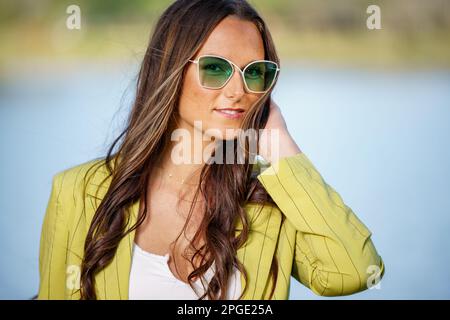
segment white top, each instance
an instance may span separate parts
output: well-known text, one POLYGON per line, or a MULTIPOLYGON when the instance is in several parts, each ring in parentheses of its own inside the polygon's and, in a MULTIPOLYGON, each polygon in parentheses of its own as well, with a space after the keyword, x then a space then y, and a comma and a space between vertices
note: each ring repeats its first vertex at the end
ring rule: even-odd
MULTIPOLYGON (((201 279, 197 279, 193 284, 198 294, 186 283, 180 280, 174 276, 168 265, 169 253, 163 256, 151 253, 143 250, 134 242, 129 285, 129 300, 197 300, 205 291, 202 286, 201 279)), ((230 278, 227 300, 236 300, 240 297, 241 290, 240 271, 234 266, 234 274, 230 278)), ((214 274, 215 266, 215 261, 204 276, 208 283, 214 274)), ((207 283, 205 282, 205 288, 207 288, 207 283)), ((206 301, 209 298, 205 296, 206 301)))

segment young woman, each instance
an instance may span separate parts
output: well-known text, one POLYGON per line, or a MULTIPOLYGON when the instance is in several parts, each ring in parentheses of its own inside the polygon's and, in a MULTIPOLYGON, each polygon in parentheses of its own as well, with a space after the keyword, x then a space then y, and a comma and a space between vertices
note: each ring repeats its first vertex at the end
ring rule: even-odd
POLYGON ((291 275, 318 295, 331 296, 352 294, 366 289, 384 275, 384 265, 371 240, 371 233, 320 174, 290 135, 279 108, 270 97, 278 76, 280 65, 273 41, 264 21, 245 0, 178 0, 161 15, 153 33, 140 69, 135 100, 126 128, 114 142, 105 158, 95 159, 55 174, 41 235, 39 267, 40 273, 39 299, 288 299, 291 275), (246 144, 239 144, 238 130, 250 129, 278 132, 277 136, 257 135, 257 152, 261 160, 257 162, 246 144), (209 161, 231 146, 233 156, 243 152, 243 163, 209 161), (196 139, 184 139, 182 151, 184 161, 180 161, 180 144, 173 140, 174 132, 183 132, 196 139))

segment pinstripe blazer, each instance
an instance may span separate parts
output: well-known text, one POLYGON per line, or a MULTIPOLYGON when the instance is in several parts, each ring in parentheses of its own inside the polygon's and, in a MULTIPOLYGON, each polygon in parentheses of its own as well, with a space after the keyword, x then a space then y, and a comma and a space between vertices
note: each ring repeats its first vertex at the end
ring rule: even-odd
MULTIPOLYGON (((306 155, 302 152, 293 156, 285 157, 258 172, 257 177, 278 206, 264 206, 260 213, 260 205, 247 204, 244 209, 249 214, 250 232, 247 243, 237 251, 237 257, 244 265, 248 273, 248 288, 243 299, 268 299, 273 282, 269 274, 272 259, 275 254, 278 260, 278 276, 273 299, 288 299, 291 276, 318 295, 325 296, 349 295, 367 289, 373 278, 381 279, 384 274, 384 264, 371 239, 371 232, 344 202, 339 194, 327 184, 306 155)), ((109 179, 99 188, 100 183, 106 176, 106 168, 102 167, 87 185, 83 195, 83 177, 88 167, 97 160, 92 160, 55 174, 41 232, 39 259, 39 270, 40 278, 38 299, 79 299, 80 268, 86 234, 96 209, 107 190, 109 179)), ((129 278, 134 237, 134 231, 122 239, 112 262, 94 277, 98 299, 128 299, 129 278)), ((131 205, 129 227, 136 222, 139 205, 139 200, 131 205)), ((236 233, 243 229, 240 220, 236 227, 236 233)), ((242 289, 246 281, 241 274, 242 289)))

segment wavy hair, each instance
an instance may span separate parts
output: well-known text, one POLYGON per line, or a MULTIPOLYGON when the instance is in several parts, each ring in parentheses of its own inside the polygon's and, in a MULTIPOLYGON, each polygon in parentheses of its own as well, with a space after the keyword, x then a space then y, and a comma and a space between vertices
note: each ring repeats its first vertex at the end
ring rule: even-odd
MULTIPOLYGON (((266 59, 279 62, 272 38, 263 20, 246 0, 178 0, 169 6, 159 18, 152 34, 138 74, 135 98, 125 128, 113 142, 101 163, 107 170, 110 183, 107 191, 96 210, 86 237, 80 277, 80 299, 96 299, 95 275, 112 261, 121 240, 143 222, 147 213, 147 189, 151 172, 168 144, 172 130, 176 127, 178 116, 178 104, 187 63, 196 53, 219 22, 230 14, 254 23, 260 32, 264 45, 266 59), (128 207, 136 201, 142 201, 144 210, 133 226, 127 228, 130 215, 128 207)), ((235 265, 248 281, 248 276, 244 266, 236 257, 237 250, 246 243, 251 227, 244 208, 246 203, 269 205, 276 205, 256 177, 250 162, 251 156, 245 147, 245 164, 225 164, 207 163, 201 169, 199 185, 195 191, 194 200, 182 232, 184 231, 194 208, 195 201, 199 196, 205 203, 201 223, 189 246, 195 249, 190 262, 195 270, 188 275, 189 285, 193 288, 193 279, 204 274, 215 261, 216 270, 204 293, 199 299, 226 299, 228 280, 235 265), (198 248, 193 245, 201 236, 205 236, 205 244, 198 248), (196 269, 193 262, 197 255, 202 258, 200 266, 196 269), (242 231, 236 236, 236 221, 242 222, 242 231)), ((246 114, 241 129, 262 129, 267 121, 269 112, 271 90, 261 96, 246 114)), ((273 282, 270 298, 272 298, 278 275, 278 263, 274 255, 270 274, 273 282)), ((234 143, 234 153, 237 154, 238 144, 234 143)), ((85 178, 94 166, 86 174, 85 178)))

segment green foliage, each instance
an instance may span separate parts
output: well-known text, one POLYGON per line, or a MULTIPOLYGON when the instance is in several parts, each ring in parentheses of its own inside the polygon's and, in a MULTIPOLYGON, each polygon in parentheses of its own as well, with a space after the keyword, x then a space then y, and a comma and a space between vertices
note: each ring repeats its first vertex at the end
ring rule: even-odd
MULTIPOLYGON (((257 10, 267 22, 281 56, 289 59, 350 61, 354 62, 363 61, 370 63, 404 64, 450 66, 450 45, 447 39, 450 29, 450 1, 444 0, 346 0, 248 0, 257 10), (382 30, 369 31, 366 26, 367 8, 371 4, 377 4, 381 10, 382 30)), ((72 35, 64 34, 64 20, 67 16, 66 7, 76 3, 81 9, 83 25, 86 31, 80 41, 65 53, 73 55, 122 55, 121 46, 133 51, 142 51, 156 20, 173 1, 168 0, 49 0, 0 0, 0 35, 3 49, 0 55, 1 61, 10 56, 32 53, 52 54, 52 44, 45 42, 56 34, 69 42, 72 35)))

